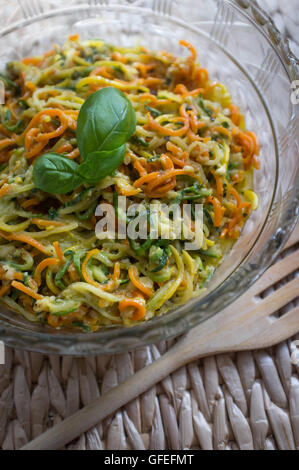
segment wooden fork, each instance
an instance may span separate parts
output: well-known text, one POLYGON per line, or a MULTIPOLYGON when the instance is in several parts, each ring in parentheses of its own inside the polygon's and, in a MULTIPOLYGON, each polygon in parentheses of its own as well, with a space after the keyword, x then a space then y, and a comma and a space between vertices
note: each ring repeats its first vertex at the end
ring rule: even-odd
MULTIPOLYGON (((50 450, 59 449, 97 424, 102 420, 162 380, 177 369, 190 362, 205 356, 221 353, 269 347, 290 337, 299 331, 299 306, 290 308, 285 314, 278 316, 277 311, 288 304, 299 296, 299 277, 295 277, 289 281, 285 279, 299 268, 299 249, 274 264, 252 287, 233 304, 216 315, 198 326, 185 335, 169 350, 160 358, 147 367, 141 370, 121 384, 54 427, 23 447, 24 450, 50 450), (284 279, 286 283, 263 298, 260 294, 284 279)), ((285 248, 285 249, 295 245, 299 240, 299 223, 285 248)))

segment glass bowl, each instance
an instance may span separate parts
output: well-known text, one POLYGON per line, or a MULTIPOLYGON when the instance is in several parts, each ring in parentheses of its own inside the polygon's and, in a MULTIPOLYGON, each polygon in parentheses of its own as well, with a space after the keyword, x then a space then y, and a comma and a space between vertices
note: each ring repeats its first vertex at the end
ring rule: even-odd
POLYGON ((296 93, 292 93, 291 85, 299 76, 298 61, 292 56, 287 42, 281 37, 270 18, 251 0, 181 0, 23 0, 18 2, 9 0, 3 4, 0 26, 0 70, 9 61, 40 53, 49 49, 53 43, 61 43, 71 34, 78 33, 84 38, 100 37, 114 44, 131 45, 139 41, 151 49, 165 49, 178 54, 186 53, 177 43, 183 38, 196 45, 202 65, 208 69, 212 77, 227 85, 235 101, 246 115, 247 127, 257 133, 261 142, 261 169, 255 173, 254 186, 260 201, 258 210, 251 216, 234 248, 217 270, 204 296, 177 308, 167 314, 130 328, 106 328, 91 334, 57 330, 28 322, 2 305, 0 311, 0 337, 7 345, 39 352, 78 355, 118 353, 179 335, 215 314, 242 294, 267 268, 281 249, 296 223, 298 212, 298 187, 299 171, 298 156, 299 134, 299 108, 296 104, 296 93))

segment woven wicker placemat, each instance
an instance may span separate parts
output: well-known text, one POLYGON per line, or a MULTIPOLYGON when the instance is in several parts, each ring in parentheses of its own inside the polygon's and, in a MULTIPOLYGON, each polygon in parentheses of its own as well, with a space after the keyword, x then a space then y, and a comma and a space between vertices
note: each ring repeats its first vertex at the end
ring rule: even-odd
MULTIPOLYGON (((290 339, 271 349, 220 355, 203 359, 178 370, 159 384, 129 404, 69 445, 67 449, 90 450, 149 449, 153 450, 174 449, 299 449, 299 367, 292 365, 291 356, 294 346, 290 339)), ((5 450, 17 449, 52 426, 90 402, 157 358, 169 347, 170 343, 163 343, 131 353, 108 357, 104 356, 74 359, 70 357, 46 356, 38 354, 6 349, 6 366, 0 366, 0 445, 5 450)))
MULTIPOLYGON (((294 341, 298 336, 269 349, 221 355, 203 359, 180 369, 156 386, 129 404, 69 445, 67 449, 89 450, 148 449, 299 449, 299 365, 292 364, 291 356, 295 349, 294 341)), ((174 343, 166 342, 121 355, 80 358, 49 356, 6 348, 6 364, 0 367, 0 448, 7 450, 17 449, 49 428, 107 391, 156 359, 174 343)), ((299 10, 296 6, 297 0, 282 2, 275 0, 262 0, 261 5, 269 11, 280 28, 293 39, 291 46, 299 56, 299 48, 294 40, 298 39, 299 10)))

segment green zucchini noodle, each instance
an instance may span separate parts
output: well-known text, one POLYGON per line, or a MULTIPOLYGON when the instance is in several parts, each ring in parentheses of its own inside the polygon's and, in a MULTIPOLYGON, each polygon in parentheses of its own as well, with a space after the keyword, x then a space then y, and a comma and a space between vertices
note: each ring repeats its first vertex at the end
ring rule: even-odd
MULTIPOLYGON (((8 63, 5 72, 7 86, 4 105, 0 109, 0 301, 27 319, 57 328, 64 327, 94 332, 102 327, 131 326, 162 314, 203 294, 216 269, 241 233, 244 223, 259 203, 252 187, 252 173, 259 168, 259 144, 255 134, 246 129, 244 118, 224 85, 210 79, 208 71, 199 64, 194 46, 182 40, 181 45, 187 48, 187 54, 179 58, 166 51, 150 51, 139 45, 129 48, 113 46, 100 40, 82 40, 75 34, 62 46, 55 46, 43 55, 8 63), (45 152, 56 152, 81 164, 81 158, 76 139, 76 127, 79 110, 89 95, 108 85, 124 92, 133 105, 137 118, 136 132, 128 142, 123 164, 109 176, 92 185, 85 184, 65 195, 48 194, 36 188, 33 181, 33 164, 45 152), (139 202, 147 208, 154 203, 159 211, 160 204, 202 204, 204 213, 203 228, 203 244, 200 250, 186 250, 184 237, 174 240, 146 240, 98 239, 94 230, 99 219, 95 215, 95 208, 102 203, 117 206, 119 196, 126 196, 127 208, 139 202)), ((171 220, 166 218, 159 222, 160 226, 170 226, 171 220)), ((127 223, 126 214, 118 214, 119 218, 127 223)))

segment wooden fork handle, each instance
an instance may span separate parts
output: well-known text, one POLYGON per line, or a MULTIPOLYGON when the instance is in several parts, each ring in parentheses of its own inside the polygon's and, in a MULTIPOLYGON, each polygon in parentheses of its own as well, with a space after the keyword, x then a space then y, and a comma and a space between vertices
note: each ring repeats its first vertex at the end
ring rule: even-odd
POLYGON ((180 365, 177 361, 177 356, 174 354, 172 349, 149 366, 139 371, 124 382, 107 393, 95 401, 89 404, 71 416, 55 426, 23 447, 21 450, 58 450, 71 441, 94 426, 114 412, 150 388, 156 383, 163 379, 171 372, 177 369, 180 365))
MULTIPOLYGON (((59 449, 97 424, 111 414, 149 389, 155 384, 161 381, 174 371, 193 360, 213 354, 252 348, 252 339, 256 334, 256 330, 235 324, 226 325, 226 328, 214 328, 208 331, 207 322, 192 330, 186 335, 172 348, 162 356, 147 367, 140 370, 134 375, 118 386, 114 388, 94 402, 86 406, 76 413, 24 446, 22 450, 52 450, 59 449)), ((286 337, 290 336, 288 331, 286 337)))

